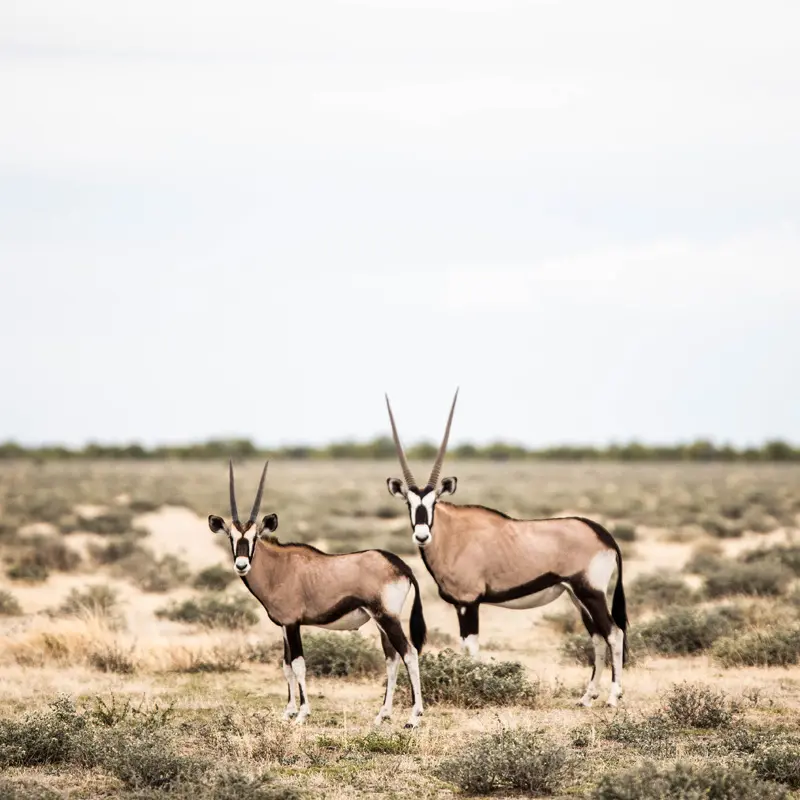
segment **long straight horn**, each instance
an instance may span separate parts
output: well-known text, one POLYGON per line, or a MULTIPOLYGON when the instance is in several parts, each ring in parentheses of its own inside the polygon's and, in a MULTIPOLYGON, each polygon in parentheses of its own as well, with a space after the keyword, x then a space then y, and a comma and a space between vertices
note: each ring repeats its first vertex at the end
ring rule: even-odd
POLYGON ((416 483, 407 461, 404 450, 400 442, 388 396, 386 394, 386 402, 392 428, 393 437, 401 467, 407 486, 416 486, 416 483))
POLYGON ((236 503, 233 466, 232 463, 232 458, 229 461, 229 485, 230 501, 232 520, 235 524, 239 522, 238 512, 236 503))
POLYGON ((250 515, 249 522, 251 524, 255 522, 258 516, 259 511, 262 498, 266 475, 269 461, 267 461, 263 469, 257 493, 252 510, 250 515))
POLYGON ((440 473, 447 446, 455 407, 458 394, 457 388, 448 419, 444 436, 428 481, 428 486, 435 488, 438 483, 440 473))

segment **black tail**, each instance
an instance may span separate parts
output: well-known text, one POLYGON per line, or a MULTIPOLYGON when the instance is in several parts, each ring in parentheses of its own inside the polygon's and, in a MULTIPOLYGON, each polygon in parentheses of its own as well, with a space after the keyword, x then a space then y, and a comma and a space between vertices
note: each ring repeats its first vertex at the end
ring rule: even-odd
POLYGON ((426 623, 423 614, 421 596, 419 586, 415 576, 411 573, 410 578, 414 588, 415 593, 410 618, 410 635, 412 643, 418 653, 420 653, 426 641, 427 633, 426 623))
POLYGON ((628 647, 627 626, 628 622, 624 589, 623 584, 623 576, 622 555, 617 546, 617 580, 613 595, 611 615, 614 622, 621 631, 625 634, 624 638, 623 655, 623 664, 627 663, 628 657, 628 647))

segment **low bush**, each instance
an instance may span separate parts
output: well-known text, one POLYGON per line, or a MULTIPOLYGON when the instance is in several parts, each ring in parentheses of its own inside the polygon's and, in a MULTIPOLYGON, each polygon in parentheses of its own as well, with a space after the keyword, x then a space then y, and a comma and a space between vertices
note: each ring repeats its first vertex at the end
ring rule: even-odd
POLYGON ((631 583, 627 593, 631 599, 632 605, 642 608, 664 608, 682 605, 691 605, 698 600, 697 594, 686 582, 681 576, 669 573, 656 573, 641 574, 631 583))
POLYGON ((102 544, 91 544, 88 549, 91 556, 98 563, 104 565, 115 564, 145 552, 140 543, 140 537, 129 534, 115 538, 102 544))
POLYGON ((363 636, 357 632, 341 633, 330 633, 324 632, 303 637, 303 648, 306 665, 307 674, 316 677, 359 677, 376 676, 385 672, 385 660, 382 652, 363 636))
POLYGON ((38 783, 27 780, 16 780, 4 778, 0 778, 0 797, 3 800, 63 800, 63 794, 50 789, 38 783))
POLYGON ((618 522, 610 531, 614 539, 618 542, 632 542, 636 540, 636 525, 629 522, 618 522))
POLYGON ((726 564, 730 563, 728 559, 724 558, 721 546, 716 542, 704 543, 697 546, 693 554, 684 567, 684 572, 697 575, 706 576, 716 571, 726 564))
POLYGON ((716 692, 709 687, 701 684, 684 683, 672 685, 663 698, 666 716, 677 725, 702 729, 723 728, 731 724, 738 711, 723 692, 716 692))
POLYGON ((137 661, 134 655, 134 648, 126 648, 115 642, 97 645, 87 653, 87 659, 90 665, 101 672, 130 675, 137 671, 137 661))
POLYGON ((104 618, 109 621, 119 622, 121 618, 117 591, 108 585, 100 584, 90 586, 83 590, 73 588, 56 613, 65 616, 74 616, 84 618, 104 618))
POLYGON ((793 576, 791 571, 781 564, 769 561, 750 563, 732 563, 722 566, 707 576, 705 588, 709 597, 714 598, 739 594, 754 596, 776 596, 782 594, 786 589, 793 576))
POLYGON ((656 714, 643 718, 630 717, 625 713, 614 716, 602 730, 602 738, 620 743, 634 748, 641 753, 652 758, 665 758, 674 757, 677 752, 677 731, 674 722, 667 716, 663 714, 656 714))
POLYGON ((772 562, 780 564, 789 569, 796 575, 800 575, 800 545, 789 544, 785 545, 778 545, 771 547, 761 547, 753 550, 747 551, 741 556, 741 560, 745 563, 753 563, 772 562))
POLYGON ((761 780, 752 772, 740 767, 721 764, 705 764, 701 765, 679 762, 671 765, 645 763, 626 771, 604 775, 588 797, 592 800, 693 800, 781 800, 787 797, 787 792, 783 787, 761 780))
POLYGON ((16 560, 7 573, 10 578, 35 582, 46 580, 51 571, 72 572, 77 568, 81 561, 80 555, 70 548, 59 538, 52 536, 37 536, 26 539, 20 546, 20 550, 16 560))
POLYGON ((719 538, 737 538, 742 536, 747 527, 741 519, 731 519, 715 514, 707 514, 699 518, 698 522, 707 533, 719 538))
MULTIPOLYGON (((527 679, 523 665, 518 662, 497 661, 480 662, 466 655, 457 654, 448 649, 436 654, 425 653, 420 658, 421 691, 427 705, 446 704, 464 708, 477 708, 489 706, 523 705, 530 706, 535 705, 541 694, 540 685, 527 679)), ((398 684, 408 688, 407 676, 402 672, 398 684)))
POLYGON ((97 515, 90 516, 86 515, 79 515, 77 519, 77 530, 104 535, 124 534, 133 531, 133 513, 129 508, 117 507, 105 511, 97 515))
POLYGON ((221 597, 211 595, 187 600, 178 604, 174 603, 166 608, 156 611, 157 617, 190 624, 194 624, 210 628, 224 628, 242 630, 256 624, 259 618, 250 599, 245 597, 221 597))
POLYGON ((236 578, 232 568, 220 565, 213 565, 202 570, 194 579, 193 584, 195 588, 214 591, 224 591, 236 578))
POLYGON ((712 656, 722 667, 759 666, 790 666, 800 663, 800 628, 793 627, 789 628, 776 628, 764 631, 751 631, 719 639, 712 648, 712 656))
POLYGON ((734 607, 724 607, 707 611, 691 609, 678 609, 667 615, 655 618, 639 626, 638 632, 645 647, 649 650, 662 655, 689 655, 702 652, 711 647, 719 638, 730 634, 743 619, 743 615, 734 607))
POLYGON ((18 616, 23 613, 19 602, 13 594, 5 590, 0 590, 0 616, 18 616))
POLYGON ((523 791, 528 796, 550 796, 563 790, 573 778, 576 766, 574 758, 568 749, 551 741, 540 732, 524 730, 506 730, 500 733, 485 735, 475 739, 462 748, 459 754, 441 764, 436 771, 437 777, 456 785, 465 792, 484 795, 496 792, 523 791))
POLYGON ((190 572, 184 561, 172 554, 167 554, 158 560, 148 551, 142 550, 119 562, 118 571, 130 580, 143 591, 154 593, 164 593, 183 585, 187 582, 190 576, 190 572))
POLYGON ((189 673, 222 673, 238 671, 247 658, 248 654, 244 648, 219 645, 210 648, 196 651, 187 650, 175 656, 171 671, 189 673))
POLYGON ((794 790, 800 789, 800 747, 797 742, 784 742, 758 748, 754 753, 750 763, 753 770, 760 778, 783 784, 794 790))

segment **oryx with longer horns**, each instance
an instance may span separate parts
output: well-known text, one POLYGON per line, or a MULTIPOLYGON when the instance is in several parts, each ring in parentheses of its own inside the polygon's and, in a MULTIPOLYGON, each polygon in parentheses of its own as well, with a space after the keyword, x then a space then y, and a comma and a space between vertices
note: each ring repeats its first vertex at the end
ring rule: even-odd
POLYGON ((388 396, 386 400, 394 440, 405 482, 393 477, 387 480, 389 492, 407 503, 413 530, 412 540, 419 548, 423 562, 437 584, 441 598, 457 608, 462 647, 474 656, 478 651, 479 607, 483 603, 514 609, 526 609, 546 605, 567 591, 575 604, 594 643, 595 660, 592 676, 580 702, 588 707, 599 694, 598 689, 608 647, 612 655, 612 682, 607 704, 615 706, 622 693, 621 676, 626 654, 627 620, 620 549, 610 533, 596 522, 578 517, 546 519, 514 519, 498 511, 478 505, 458 505, 438 500, 444 494, 454 494, 457 483, 455 476, 438 481, 447 446, 457 395, 456 391, 440 448, 428 481, 423 487, 415 480, 399 438, 388 396), (605 595, 616 568, 617 579, 610 613, 605 595))
POLYGON ((427 635, 419 587, 410 566, 393 554, 376 549, 331 556, 307 544, 281 543, 271 534, 278 528, 277 514, 266 515, 257 523, 268 463, 264 466, 252 511, 246 523, 239 520, 236 502, 232 461, 229 466, 229 484, 232 525, 228 526, 220 516, 210 515, 208 521, 212 533, 224 532, 229 536, 236 573, 264 608, 271 621, 282 628, 284 647, 283 669, 288 684, 289 696, 284 718, 303 723, 310 712, 306 687, 306 670, 300 631, 302 624, 336 630, 356 630, 373 618, 380 629, 387 670, 387 681, 384 702, 375 719, 376 724, 391 716, 393 699, 400 659, 404 662, 411 683, 413 707, 406 727, 416 727, 423 712, 418 657, 427 635), (410 618, 410 643, 401 628, 400 614, 412 586, 415 592, 410 618))

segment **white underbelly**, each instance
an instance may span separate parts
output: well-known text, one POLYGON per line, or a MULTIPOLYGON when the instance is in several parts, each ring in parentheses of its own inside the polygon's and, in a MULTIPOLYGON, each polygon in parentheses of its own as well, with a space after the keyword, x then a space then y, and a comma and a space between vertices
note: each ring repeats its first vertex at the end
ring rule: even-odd
POLYGON ((490 604, 511 609, 526 609, 538 607, 548 604, 558 598, 565 590, 564 585, 560 584, 547 589, 509 601, 490 604))
POLYGON ((348 613, 331 623, 324 625, 319 625, 313 626, 329 630, 355 630, 361 627, 370 619, 370 615, 363 609, 356 609, 355 611, 348 613))

